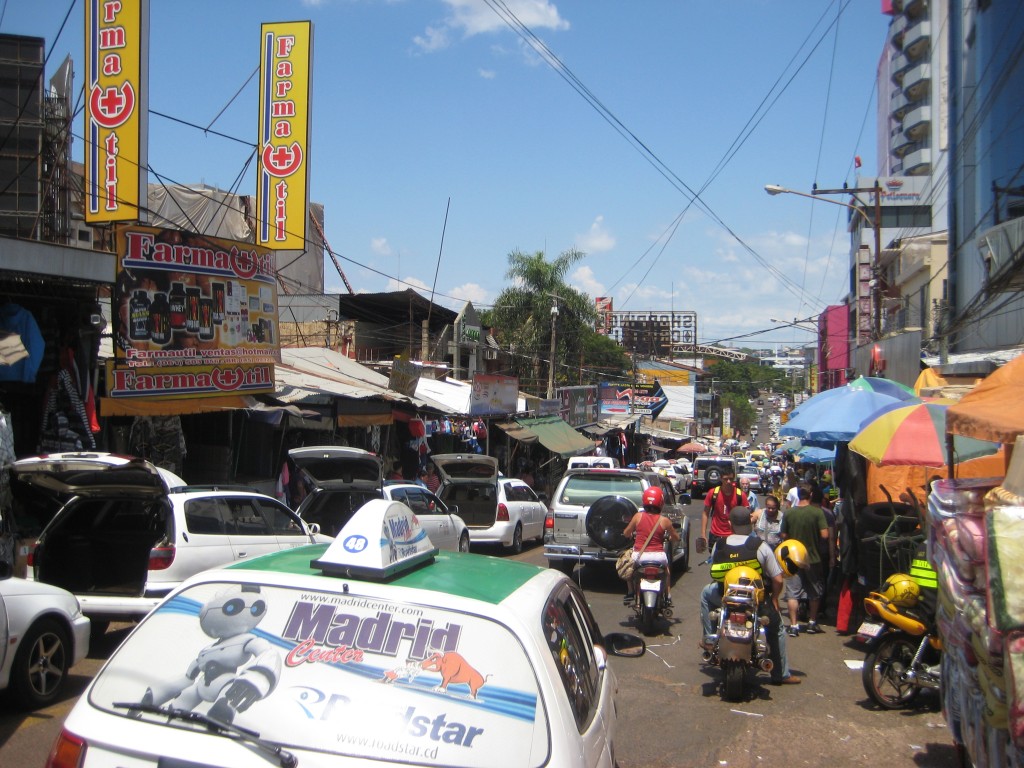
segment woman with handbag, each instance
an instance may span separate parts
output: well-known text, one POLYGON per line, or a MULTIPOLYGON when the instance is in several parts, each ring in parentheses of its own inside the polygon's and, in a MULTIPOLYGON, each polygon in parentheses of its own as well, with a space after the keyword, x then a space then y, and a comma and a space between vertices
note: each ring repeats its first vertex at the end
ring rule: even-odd
MULTIPOLYGON (((631 558, 635 566, 643 563, 666 565, 663 577, 663 591, 666 597, 666 605, 672 606, 670 592, 669 563, 664 544, 666 538, 673 543, 680 542, 680 537, 670 519, 661 514, 664 504, 664 496, 661 488, 652 486, 645 490, 642 497, 643 506, 631 519, 623 532, 626 537, 634 536, 634 543, 631 558)), ((633 598, 635 587, 635 567, 627 580, 627 593, 623 602, 628 604, 633 598)))

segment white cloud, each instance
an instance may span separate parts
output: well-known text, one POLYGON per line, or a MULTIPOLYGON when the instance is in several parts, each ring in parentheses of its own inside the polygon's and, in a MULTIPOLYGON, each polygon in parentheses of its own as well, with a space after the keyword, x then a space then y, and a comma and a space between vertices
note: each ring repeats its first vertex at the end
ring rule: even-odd
POLYGON ((478 307, 487 303, 490 297, 489 291, 477 283, 470 282, 459 286, 452 287, 445 292, 449 295, 456 298, 457 309, 461 309, 463 304, 467 301, 471 302, 478 307))
POLYGON ((430 53, 447 48, 449 44, 448 27, 440 27, 428 26, 422 35, 414 36, 413 41, 423 52, 430 53))
MULTIPOLYGON (((464 38, 505 30, 511 32, 504 19, 487 5, 476 0, 442 0, 448 8, 448 14, 439 24, 428 26, 424 33, 415 37, 413 42, 424 52, 430 53, 447 47, 450 43, 450 32, 460 32, 464 38)), ((506 0, 501 4, 524 25, 535 31, 541 29, 564 30, 569 28, 569 23, 559 15, 557 7, 549 0, 506 0)))
POLYGON ((492 80, 497 76, 494 70, 480 68, 478 71, 479 76, 484 79, 492 80))
POLYGON ((378 255, 383 256, 390 256, 394 254, 386 237, 371 238, 371 250, 378 255))
POLYGON ((588 232, 582 235, 576 235, 576 240, 581 250, 589 254, 611 251, 616 246, 616 238, 605 228, 603 215, 598 215, 592 223, 588 232))
POLYGON ((591 267, 587 266, 581 266, 569 276, 569 282, 570 286, 594 298, 606 295, 606 289, 603 283, 597 280, 591 267))
POLYGON ((404 291, 411 288, 427 296, 430 294, 430 287, 420 279, 410 276, 399 279, 389 278, 384 289, 385 292, 394 291, 404 291))

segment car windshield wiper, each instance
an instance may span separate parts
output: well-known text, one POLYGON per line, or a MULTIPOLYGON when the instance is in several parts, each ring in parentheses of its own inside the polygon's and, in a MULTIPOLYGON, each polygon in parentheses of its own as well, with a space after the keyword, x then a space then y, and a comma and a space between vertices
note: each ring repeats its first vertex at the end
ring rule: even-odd
POLYGON ((170 720, 177 720, 201 724, 211 730, 224 734, 231 734, 276 758, 281 768, 298 768, 298 759, 294 754, 261 738, 258 732, 222 721, 205 714, 182 708, 166 707, 138 702, 113 702, 112 707, 165 716, 170 720))

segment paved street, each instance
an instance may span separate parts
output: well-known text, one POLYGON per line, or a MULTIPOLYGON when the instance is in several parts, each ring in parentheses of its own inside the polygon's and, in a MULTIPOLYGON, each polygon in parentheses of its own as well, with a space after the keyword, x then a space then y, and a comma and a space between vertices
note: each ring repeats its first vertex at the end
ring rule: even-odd
MULTIPOLYGON (((617 755, 621 768, 667 768, 671 766, 839 766, 874 764, 891 768, 953 768, 958 763, 935 696, 926 696, 920 708, 907 712, 876 711, 866 701, 858 670, 848 668, 846 662, 861 662, 863 653, 851 639, 838 637, 830 627, 825 635, 802 636, 788 643, 792 670, 804 680, 801 686, 771 687, 763 675, 750 700, 736 705, 720 699, 718 670, 702 667, 697 647, 699 591, 708 578, 708 567, 698 565, 677 580, 673 590, 676 615, 660 636, 649 639, 648 653, 640 659, 615 658, 611 661, 619 679, 617 755)), ((0 766, 41 766, 75 697, 128 629, 123 625, 108 632, 105 644, 75 669, 68 700, 28 716, 0 706, 0 766)), ((575 572, 604 631, 633 631, 629 613, 621 604, 622 586, 611 570, 588 568, 575 572)), ((543 565, 542 548, 534 544, 518 559, 543 565)), ((699 507, 695 502, 688 513, 699 520, 699 507)))

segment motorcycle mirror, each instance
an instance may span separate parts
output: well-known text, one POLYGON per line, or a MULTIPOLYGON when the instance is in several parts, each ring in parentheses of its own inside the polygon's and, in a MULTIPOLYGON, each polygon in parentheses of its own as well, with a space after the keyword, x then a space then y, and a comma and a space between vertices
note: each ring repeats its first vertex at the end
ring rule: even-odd
POLYGON ((639 657, 645 654, 646 648, 646 642, 639 636, 627 633, 610 633, 604 637, 604 643, 606 648, 611 655, 622 657, 639 657))

